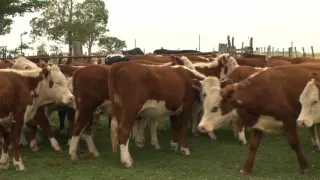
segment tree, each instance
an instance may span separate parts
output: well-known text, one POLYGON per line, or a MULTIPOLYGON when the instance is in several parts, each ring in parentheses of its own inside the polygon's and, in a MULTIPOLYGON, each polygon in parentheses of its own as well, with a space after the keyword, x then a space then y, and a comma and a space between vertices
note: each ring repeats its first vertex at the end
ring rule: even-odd
POLYGON ((37 45, 37 55, 47 55, 48 54, 46 50, 47 48, 46 44, 45 43, 41 43, 38 47, 37 45))
POLYGON ((118 37, 113 37, 107 36, 109 37, 103 37, 99 39, 99 44, 98 44, 101 48, 101 49, 107 53, 114 53, 123 50, 123 48, 126 48, 126 42, 117 38, 118 37))
POLYGON ((43 0, 3 0, 1 1, 0 2, 0 35, 4 35, 8 33, 10 33, 11 28, 10 27, 13 22, 12 18, 19 14, 22 17, 24 13, 29 12, 33 12, 38 11, 38 10, 46 5, 47 1, 43 0))
POLYGON ((69 45, 69 53, 72 53, 72 41, 78 41, 87 44, 90 49, 95 41, 106 31, 106 27, 108 16, 108 12, 105 8, 105 3, 101 0, 87 0, 82 3, 77 3, 76 0, 51 0, 50 2, 44 9, 40 16, 33 18, 30 22, 31 28, 32 26, 31 34, 34 40, 40 37, 46 36, 50 40, 61 42, 69 45))
POLYGON ((104 1, 100 0, 86 0, 82 3, 77 5, 76 7, 76 11, 75 15, 76 17, 74 25, 76 30, 75 35, 75 39, 76 39, 85 45, 88 49, 88 53, 91 53, 91 49, 94 44, 104 33, 108 31, 106 27, 107 27, 108 19, 108 12, 106 8, 105 10, 105 5, 104 1))
POLYGON ((72 53, 72 45, 74 30, 73 22, 75 10, 74 0, 51 0, 47 5, 42 12, 40 16, 33 18, 30 22, 32 29, 30 33, 34 41, 39 37, 47 36, 48 40, 58 41, 69 45, 69 53, 72 53))
POLYGON ((61 47, 60 47, 56 45, 50 45, 50 49, 51 55, 57 55, 61 53, 61 47))

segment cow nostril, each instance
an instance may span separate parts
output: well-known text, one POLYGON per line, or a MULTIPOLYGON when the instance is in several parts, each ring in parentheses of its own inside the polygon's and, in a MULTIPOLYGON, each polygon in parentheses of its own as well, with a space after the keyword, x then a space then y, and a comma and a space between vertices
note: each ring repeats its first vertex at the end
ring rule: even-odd
POLYGON ((304 125, 304 121, 298 121, 297 123, 299 127, 304 127, 305 123, 304 125))
POLYGON ((70 101, 74 101, 74 96, 70 96, 70 101))
POLYGON ((199 126, 198 128, 200 132, 204 132, 205 130, 206 129, 202 126, 199 126))

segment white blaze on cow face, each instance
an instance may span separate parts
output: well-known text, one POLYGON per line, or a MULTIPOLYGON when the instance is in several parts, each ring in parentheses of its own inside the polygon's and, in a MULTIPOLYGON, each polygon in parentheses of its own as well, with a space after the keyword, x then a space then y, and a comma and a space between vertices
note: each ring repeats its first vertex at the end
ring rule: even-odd
POLYGON ((203 115, 200 122, 198 126, 199 131, 202 132, 210 132, 214 130, 215 123, 215 119, 217 123, 220 123, 220 119, 222 118, 222 114, 220 106, 220 104, 223 99, 221 95, 220 82, 216 77, 206 77, 203 81, 199 82, 201 83, 200 97, 203 102, 203 115))
POLYGON ((312 80, 308 82, 300 96, 299 100, 302 106, 297 122, 297 123, 300 127, 304 127, 305 126, 310 127, 316 123, 320 123, 320 110, 319 112, 320 107, 319 96, 320 96, 319 92, 319 88, 317 86, 316 82, 312 78, 312 80))
POLYGON ((44 101, 49 100, 56 102, 61 102, 65 104, 73 103, 74 99, 74 97, 70 91, 68 87, 68 84, 67 79, 64 74, 60 71, 59 67, 55 65, 52 65, 49 71, 49 75, 45 78, 44 78, 42 87, 42 97, 44 101))

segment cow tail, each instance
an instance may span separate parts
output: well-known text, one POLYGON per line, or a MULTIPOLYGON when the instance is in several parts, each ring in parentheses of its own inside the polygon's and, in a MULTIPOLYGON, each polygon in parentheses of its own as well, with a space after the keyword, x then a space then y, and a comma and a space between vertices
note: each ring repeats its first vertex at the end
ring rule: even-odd
POLYGON ((115 65, 110 69, 109 74, 108 82, 109 90, 109 94, 111 101, 111 109, 112 111, 110 116, 111 118, 111 122, 110 137, 111 141, 112 149, 113 152, 117 152, 118 146, 119 146, 118 127, 118 122, 115 111, 116 111, 116 104, 120 102, 116 102, 118 99, 118 97, 116 93, 116 77, 117 71, 119 66, 115 65))

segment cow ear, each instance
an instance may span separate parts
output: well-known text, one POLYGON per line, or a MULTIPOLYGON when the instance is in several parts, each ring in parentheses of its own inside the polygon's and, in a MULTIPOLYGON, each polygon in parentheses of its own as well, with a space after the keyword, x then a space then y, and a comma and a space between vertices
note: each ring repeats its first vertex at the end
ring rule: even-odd
POLYGON ((192 79, 191 82, 192 87, 200 91, 202 87, 201 82, 200 81, 196 79, 192 79))
POLYGON ((232 97, 235 92, 235 91, 231 86, 227 86, 221 90, 221 97, 222 95, 223 99, 228 100, 232 98, 232 97))

